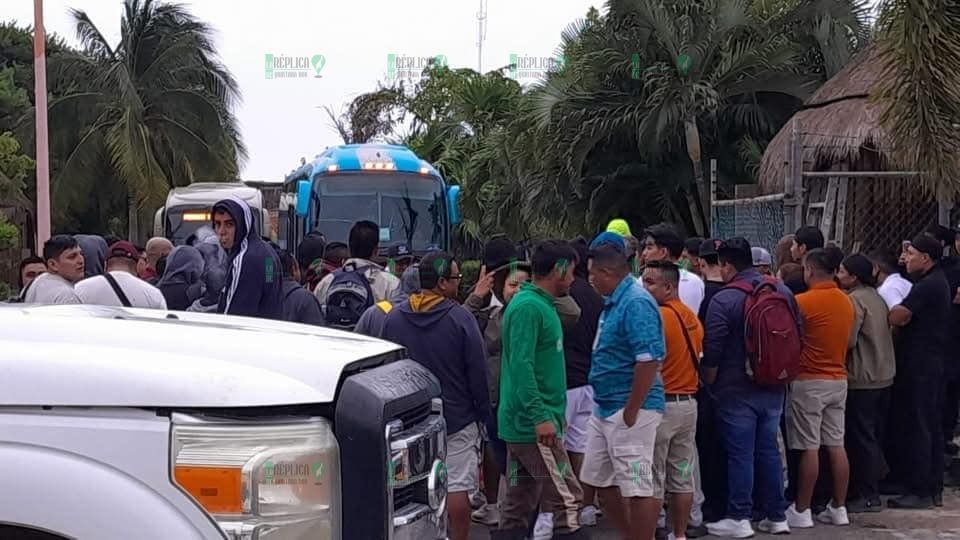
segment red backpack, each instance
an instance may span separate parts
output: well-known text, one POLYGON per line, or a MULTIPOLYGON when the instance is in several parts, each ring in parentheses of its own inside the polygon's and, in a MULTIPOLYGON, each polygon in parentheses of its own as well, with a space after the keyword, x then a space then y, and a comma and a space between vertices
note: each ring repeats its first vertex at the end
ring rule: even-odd
POLYGON ((792 381, 800 371, 802 340, 794 310, 787 297, 777 289, 776 282, 771 279, 766 279, 754 286, 744 281, 731 283, 726 287, 744 292, 747 296, 744 308, 744 333, 747 356, 746 374, 758 385, 771 386, 782 386, 792 381))

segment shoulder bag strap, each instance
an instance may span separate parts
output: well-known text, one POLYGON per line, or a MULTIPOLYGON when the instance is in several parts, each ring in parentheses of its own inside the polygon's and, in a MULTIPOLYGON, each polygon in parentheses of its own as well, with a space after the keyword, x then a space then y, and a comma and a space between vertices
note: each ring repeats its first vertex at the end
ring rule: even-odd
POLYGON ((124 307, 132 307, 132 304, 119 285, 113 276, 108 272, 104 272, 103 276, 109 284, 124 307))
POLYGON ((665 305, 665 307, 669 308, 676 316, 685 339, 686 344, 694 370, 698 377, 698 381, 700 380, 699 373, 699 364, 693 344, 684 322, 679 312, 673 307, 669 305, 665 305))

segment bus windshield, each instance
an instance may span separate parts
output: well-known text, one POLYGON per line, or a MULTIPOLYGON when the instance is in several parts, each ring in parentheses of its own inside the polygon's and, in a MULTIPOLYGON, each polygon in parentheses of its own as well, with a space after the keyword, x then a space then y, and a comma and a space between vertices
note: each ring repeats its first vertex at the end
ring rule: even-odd
POLYGON ((424 251, 431 247, 444 247, 444 213, 442 184, 437 179, 411 174, 398 173, 372 175, 356 174, 318 177, 316 181, 319 211, 315 219, 315 229, 323 233, 328 240, 347 241, 350 229, 356 221, 371 220, 380 226, 380 248, 404 244, 414 251, 424 251))

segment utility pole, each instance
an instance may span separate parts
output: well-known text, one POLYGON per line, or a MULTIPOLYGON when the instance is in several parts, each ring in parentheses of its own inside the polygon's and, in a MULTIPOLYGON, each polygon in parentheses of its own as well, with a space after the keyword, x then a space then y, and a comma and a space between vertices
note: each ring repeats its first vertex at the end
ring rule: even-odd
POLYGON ((478 60, 477 69, 478 73, 483 73, 482 60, 482 51, 483 43, 486 38, 487 1, 488 0, 479 0, 479 10, 477 14, 478 24, 478 39, 477 43, 478 51, 478 60))
POLYGON ((36 195, 37 199, 36 216, 36 253, 41 253, 44 242, 50 238, 51 230, 49 172, 48 125, 47 114, 47 96, 45 50, 45 31, 43 23, 43 0, 34 0, 35 15, 34 30, 34 64, 35 86, 36 158, 36 195))

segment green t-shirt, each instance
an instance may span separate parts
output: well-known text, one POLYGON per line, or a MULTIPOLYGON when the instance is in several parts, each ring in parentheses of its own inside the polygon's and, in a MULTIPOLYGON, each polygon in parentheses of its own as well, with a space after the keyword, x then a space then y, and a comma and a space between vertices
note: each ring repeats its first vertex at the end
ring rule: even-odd
POLYGON ((529 443, 536 442, 536 425, 548 420, 554 421, 559 436, 563 433, 566 404, 566 374, 563 347, 563 334, 553 297, 532 283, 524 283, 505 310, 502 326, 502 350, 500 392, 500 402, 498 410, 498 436, 507 443, 529 443))

